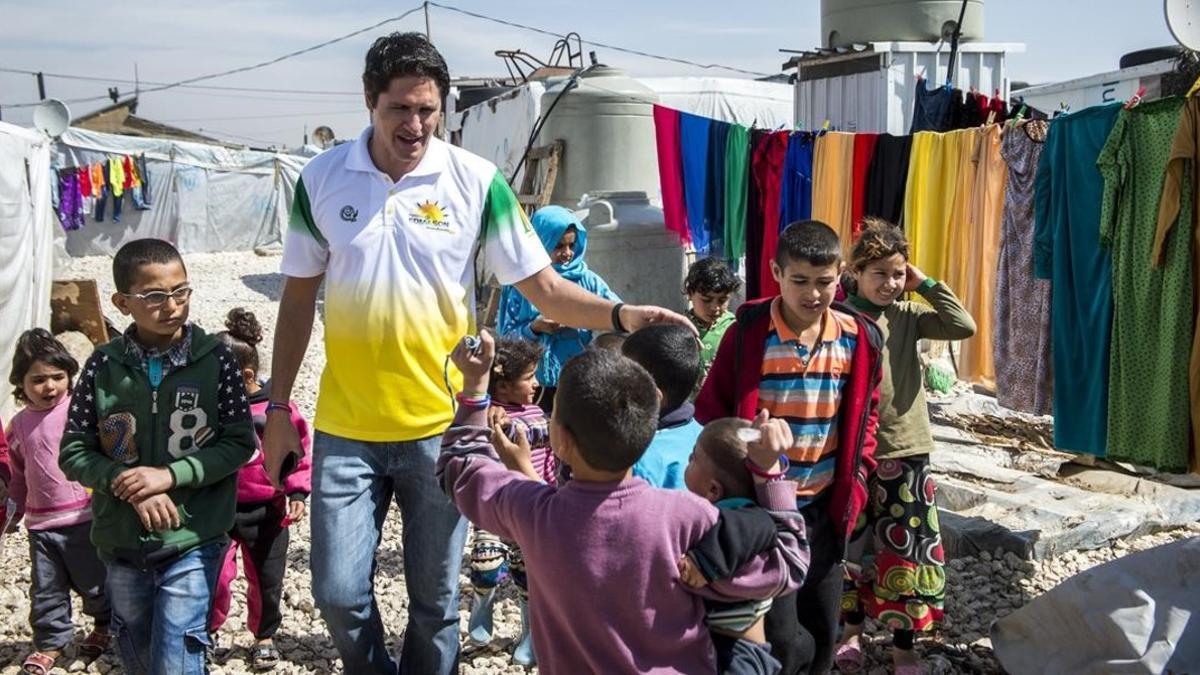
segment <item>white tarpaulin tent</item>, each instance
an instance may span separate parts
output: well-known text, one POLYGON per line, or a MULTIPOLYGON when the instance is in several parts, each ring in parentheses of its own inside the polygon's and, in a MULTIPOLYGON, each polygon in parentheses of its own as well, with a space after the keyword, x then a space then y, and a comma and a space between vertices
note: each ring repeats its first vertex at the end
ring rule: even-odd
MULTIPOLYGON (((793 88, 787 84, 728 78, 663 77, 636 79, 654 91, 661 105, 683 111, 727 122, 770 129, 791 128, 793 111, 793 88)), ((511 176, 524 151, 534 124, 542 112, 542 98, 547 85, 539 80, 525 84, 449 117, 448 130, 461 132, 461 146, 497 164, 505 176, 511 176)))
POLYGON ((112 222, 110 197, 105 220, 99 223, 89 213, 82 229, 67 233, 66 249, 72 256, 111 255, 129 240, 150 237, 171 241, 185 253, 248 250, 281 242, 296 181, 309 158, 280 153, 232 149, 222 146, 171 140, 117 135, 70 128, 54 143, 53 162, 54 169, 91 165, 114 156, 145 156, 152 200, 149 210, 137 211, 129 198, 125 197, 120 222, 112 222))
POLYGON ((0 418, 7 420, 15 410, 13 398, 9 395, 8 376, 17 339, 28 328, 49 326, 51 284, 53 272, 53 241, 56 222, 51 203, 50 139, 40 132, 0 122, 0 248, 4 253, 0 260, 0 370, 3 374, 3 394, 0 398, 0 418))

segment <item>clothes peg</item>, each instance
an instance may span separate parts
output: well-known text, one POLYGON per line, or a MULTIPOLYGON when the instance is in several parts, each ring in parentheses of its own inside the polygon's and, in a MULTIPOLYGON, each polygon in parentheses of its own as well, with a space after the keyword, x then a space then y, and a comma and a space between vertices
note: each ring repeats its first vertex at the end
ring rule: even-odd
POLYGON ((1198 91, 1200 91, 1200 77, 1198 77, 1191 87, 1187 93, 1187 97, 1191 97, 1198 91))
POLYGON ((988 114, 985 126, 989 126, 995 123, 996 114, 996 110, 990 110, 988 114))
POLYGON ((1141 101, 1146 92, 1146 88, 1144 85, 1139 87, 1135 95, 1126 102, 1124 106, 1124 110, 1130 110, 1137 106, 1141 101))
POLYGON ((830 120, 826 119, 823 124, 822 129, 823 131, 827 131, 831 128, 831 124, 830 120))

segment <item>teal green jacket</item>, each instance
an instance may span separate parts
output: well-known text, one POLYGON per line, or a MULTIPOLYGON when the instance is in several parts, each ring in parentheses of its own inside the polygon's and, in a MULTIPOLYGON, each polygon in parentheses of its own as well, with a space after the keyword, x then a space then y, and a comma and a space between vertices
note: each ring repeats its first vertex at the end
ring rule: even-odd
POLYGON ((66 477, 92 489, 92 541, 103 559, 120 560, 147 570, 200 546, 223 539, 235 520, 237 470, 256 452, 257 440, 237 359, 228 348, 193 325, 185 364, 157 354, 143 359, 123 335, 98 348, 86 364, 76 386, 58 461, 66 477), (165 494, 173 501, 180 516, 181 527, 163 532, 147 532, 132 505, 111 495, 111 483, 123 471, 136 466, 167 467, 176 485, 165 494), (152 387, 151 371, 160 381, 152 387))

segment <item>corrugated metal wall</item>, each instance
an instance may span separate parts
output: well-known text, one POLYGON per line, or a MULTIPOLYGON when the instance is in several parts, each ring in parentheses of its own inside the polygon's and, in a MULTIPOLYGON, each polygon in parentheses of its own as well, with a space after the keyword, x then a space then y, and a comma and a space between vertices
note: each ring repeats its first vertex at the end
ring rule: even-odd
MULTIPOLYGON (((949 58, 948 47, 941 52, 908 50, 901 44, 885 53, 883 66, 878 71, 804 81, 801 63, 801 78, 796 81, 796 126, 803 129, 820 129, 827 119, 833 127, 845 131, 907 133, 911 123, 917 76, 924 73, 927 87, 945 84, 949 58)), ((1009 92, 1005 66, 1005 51, 999 46, 989 49, 967 44, 960 50, 955 69, 954 86, 967 91, 972 86, 990 96, 997 88, 1006 100, 1009 92)))

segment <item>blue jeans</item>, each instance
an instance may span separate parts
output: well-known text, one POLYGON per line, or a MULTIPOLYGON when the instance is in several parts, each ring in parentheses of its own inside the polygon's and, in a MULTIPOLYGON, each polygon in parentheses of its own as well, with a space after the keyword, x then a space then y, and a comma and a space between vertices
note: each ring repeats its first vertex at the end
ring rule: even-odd
POLYGON ((373 592, 376 554, 391 499, 395 498, 402 516, 403 565, 409 599, 408 617, 399 667, 402 672, 449 675, 457 673, 459 648, 458 623, 459 576, 468 525, 440 488, 433 472, 440 449, 441 437, 408 442, 363 442, 316 432, 313 447, 314 464, 311 531, 311 563, 314 597, 340 654, 345 673, 395 675, 398 667, 386 650, 384 627, 373 592))
POLYGON ((210 643, 207 627, 212 592, 225 551, 225 543, 215 543, 194 549, 161 568, 146 570, 118 561, 108 563, 108 593, 112 608, 112 628, 122 666, 127 675, 202 675, 206 673, 205 650, 210 643))

